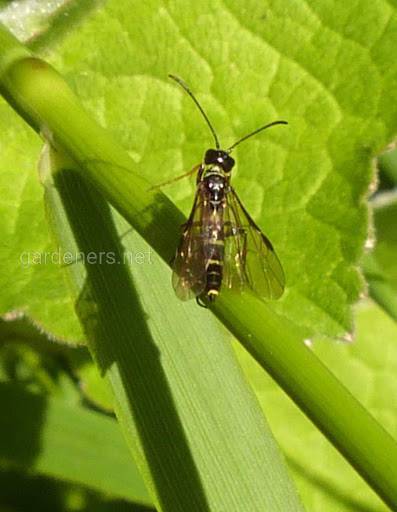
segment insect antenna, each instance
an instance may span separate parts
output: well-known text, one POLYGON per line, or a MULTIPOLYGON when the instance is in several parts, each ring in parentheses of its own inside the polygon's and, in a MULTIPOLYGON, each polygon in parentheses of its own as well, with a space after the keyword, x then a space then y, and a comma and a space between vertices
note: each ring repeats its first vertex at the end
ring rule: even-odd
POLYGON ((205 112, 185 82, 180 78, 174 75, 170 74, 168 76, 179 84, 188 94, 193 100, 203 116, 214 138, 216 149, 220 149, 220 146, 218 138, 214 129, 210 121, 205 112))
POLYGON ((239 144, 249 138, 266 129, 275 125, 283 124, 286 125, 289 123, 287 121, 279 120, 280 121, 275 121, 265 125, 248 134, 244 136, 238 140, 228 148, 226 152, 229 153, 239 144))

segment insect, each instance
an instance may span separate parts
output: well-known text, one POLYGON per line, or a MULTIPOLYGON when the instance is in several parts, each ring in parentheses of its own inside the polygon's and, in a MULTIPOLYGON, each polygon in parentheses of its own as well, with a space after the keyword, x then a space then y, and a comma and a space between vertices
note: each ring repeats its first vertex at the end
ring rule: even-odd
POLYGON ((221 149, 217 135, 205 112, 185 82, 174 75, 168 75, 174 80, 189 94, 202 114, 214 138, 216 149, 208 149, 205 153, 203 161, 190 172, 197 171, 196 191, 192 209, 188 220, 182 227, 182 234, 173 263, 173 286, 178 297, 182 300, 187 300, 195 297, 199 305, 206 306, 206 303, 215 301, 223 286, 238 291, 249 288, 262 298, 277 299, 283 294, 285 281, 283 269, 271 243, 249 215, 230 183, 231 172, 235 162, 230 153, 240 143, 262 131, 277 124, 289 124, 285 121, 275 121, 261 127, 239 139, 226 150, 221 149))

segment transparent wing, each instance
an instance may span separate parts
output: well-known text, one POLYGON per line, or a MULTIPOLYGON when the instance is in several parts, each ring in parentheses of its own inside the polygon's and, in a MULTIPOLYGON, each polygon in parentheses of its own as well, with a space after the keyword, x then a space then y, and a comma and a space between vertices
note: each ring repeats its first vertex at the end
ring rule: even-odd
POLYGON ((224 278, 223 285, 238 290, 247 286, 262 298, 271 299, 277 299, 283 294, 285 283, 284 271, 271 243, 248 214, 234 190, 231 187, 227 194, 227 205, 225 213, 225 247, 224 278))
POLYGON ((172 283, 177 296, 182 300, 189 300, 199 295, 204 291, 206 283, 206 261, 204 247, 204 240, 202 228, 203 210, 204 202, 199 188, 196 193, 192 210, 189 218, 184 227, 179 246, 178 247, 173 264, 173 270, 172 283))

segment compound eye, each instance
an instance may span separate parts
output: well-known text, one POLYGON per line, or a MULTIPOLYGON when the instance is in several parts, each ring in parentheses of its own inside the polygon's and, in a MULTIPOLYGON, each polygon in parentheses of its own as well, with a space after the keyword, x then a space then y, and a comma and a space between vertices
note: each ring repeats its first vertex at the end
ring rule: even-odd
POLYGON ((222 166, 225 172, 230 172, 233 167, 235 163, 234 159, 232 157, 228 156, 224 158, 222 166))
POLYGON ((218 153, 218 151, 213 149, 210 149, 206 151, 204 160, 205 164, 213 164, 217 163, 218 153))

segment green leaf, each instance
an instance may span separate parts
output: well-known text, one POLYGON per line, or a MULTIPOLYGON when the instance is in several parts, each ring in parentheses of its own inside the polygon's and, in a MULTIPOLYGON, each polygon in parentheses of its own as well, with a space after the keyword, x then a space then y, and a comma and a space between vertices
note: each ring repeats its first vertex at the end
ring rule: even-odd
MULTIPOLYGON (((360 32, 360 21, 351 29, 353 34, 345 37, 342 20, 354 15, 355 7, 338 6, 338 18, 324 6, 294 7, 294 16, 286 15, 282 2, 262 9, 258 2, 250 2, 243 11, 233 2, 211 6, 202 4, 186 11, 183 4, 151 2, 141 12, 126 10, 119 1, 109 4, 78 33, 72 34, 52 59, 59 69, 73 69, 73 85, 94 111, 101 109, 104 122, 140 162, 139 171, 154 183, 182 174, 200 160, 211 139, 206 126, 189 98, 166 82, 167 73, 174 72, 186 79, 215 124, 221 141, 227 146, 240 136, 268 121, 283 117, 291 123, 288 129, 276 128, 244 144, 236 151, 238 167, 234 183, 243 200, 275 245, 286 271, 288 288, 283 300, 274 307, 307 330, 338 334, 352 329, 350 306, 358 297, 362 284, 355 267, 367 234, 367 211, 362 200, 372 176, 369 158, 387 141, 385 131, 372 119, 382 115, 368 98, 376 97, 383 84, 377 74, 376 51, 373 63, 365 47, 354 42, 360 32), (98 50, 98 32, 105 40, 101 63, 96 65, 98 50), (346 62, 355 62, 347 79, 346 62), (365 90, 361 87, 364 68, 367 77, 365 90), (73 47, 80 47, 84 40, 84 52, 75 53, 73 47), (340 25, 328 26, 335 19, 341 19, 340 25), (124 116, 125 111, 134 112, 134 116, 124 116), (128 47, 125 55, 119 49, 128 47), (312 45, 305 43, 312 37, 312 45)), ((187 212, 191 202, 192 189, 182 182, 166 192, 187 212)), ((363 9, 371 20, 379 13, 365 1, 363 9)), ((374 30, 363 44, 369 47, 378 32, 374 30)), ((385 16, 379 16, 379 27, 385 16)))
MULTIPOLYGON (((370 512, 385 512, 389 510, 364 483, 358 475, 291 401, 247 354, 239 345, 235 345, 239 360, 267 415, 274 434, 282 446, 295 477, 302 498, 308 510, 320 510, 324 512, 370 512)), ((313 350, 328 366, 333 368, 338 377, 349 389, 391 433, 396 432, 397 422, 394 404, 397 391, 397 344, 397 326, 377 307, 368 301, 359 306, 356 319, 356 339, 354 343, 336 343, 329 340, 318 340, 313 342, 313 350)))
POLYGON ((73 305, 63 276, 60 270, 57 249, 51 238, 44 212, 42 188, 38 180, 36 169, 41 146, 39 139, 31 134, 31 130, 9 110, 3 102, 0 106, 0 119, 2 124, 1 159, 0 187, 2 200, 0 206, 2 243, 0 245, 1 271, 1 290, 0 301, 2 313, 19 310, 30 316, 37 325, 60 338, 66 337, 70 340, 82 340, 82 335, 73 310, 73 305), (18 151, 19 146, 24 151, 18 151))
POLYGON ((33 502, 36 509, 45 512, 72 512, 119 512, 153 512, 153 508, 129 502, 122 498, 113 498, 105 494, 77 484, 56 480, 50 477, 30 474, 20 470, 7 468, 6 470, 0 470, 0 498, 3 510, 30 510, 33 502))
POLYGON ((81 400, 82 396, 89 402, 106 411, 113 411, 113 400, 107 382, 99 374, 86 347, 81 346, 77 347, 65 345, 49 337, 26 317, 9 315, 5 320, 0 319, 0 380, 7 381, 11 380, 27 386, 29 390, 47 394, 66 395, 70 401, 69 393, 75 396, 75 400, 81 400), (75 384, 78 380, 79 386, 78 392, 75 384))
MULTIPOLYGON (((387 48, 394 41, 388 32, 378 37, 391 8, 360 1, 367 18, 355 19, 355 6, 339 5, 336 14, 324 5, 295 6, 292 14, 285 15, 283 3, 264 8, 254 1, 241 10, 232 2, 210 8, 200 4, 187 12, 183 5, 153 1, 138 9, 129 9, 120 2, 110 2, 78 30, 74 31, 53 51, 46 49, 53 63, 66 74, 85 104, 109 128, 140 164, 139 171, 155 184, 180 174, 199 161, 211 140, 206 126, 188 97, 166 81, 168 72, 178 73, 187 80, 215 124, 221 140, 225 145, 267 121, 282 117, 291 123, 287 129, 276 128, 242 145, 236 152, 238 167, 234 183, 244 202, 275 245, 286 271, 287 291, 283 300, 273 307, 309 332, 339 333, 352 330, 350 306, 357 298, 363 285, 355 268, 367 234, 367 211, 362 200, 372 176, 369 158, 391 137, 392 124, 381 126, 380 118, 392 120, 386 100, 377 105, 375 99, 391 80, 393 62, 389 68, 387 48), (360 40, 361 26, 371 19, 371 30, 364 42, 360 40), (343 20, 353 18, 347 36, 343 20), (384 77, 376 72, 382 67, 390 69, 384 77), (365 88, 361 77, 365 69, 365 88)), ((191 202, 192 186, 181 183, 166 191, 187 213, 191 202)), ((390 86, 388 100, 393 104, 390 86)), ((24 171, 31 181, 35 177, 24 171)))
POLYGON ((82 484, 112 495, 141 503, 150 504, 150 500, 138 471, 128 455, 125 445, 115 421, 100 414, 88 411, 80 406, 73 406, 58 399, 48 399, 41 395, 34 394, 12 385, 0 383, 0 402, 7 413, 0 416, 0 458, 3 463, 64 480, 82 484), (97 457, 99 449, 101 456, 97 457))
POLYGON ((378 196, 375 200, 374 221, 376 244, 374 250, 365 256, 364 263, 364 271, 369 284, 369 292, 372 298, 378 302, 393 319, 397 320, 397 237, 396 233, 397 211, 397 202, 395 193, 385 193, 378 196))

